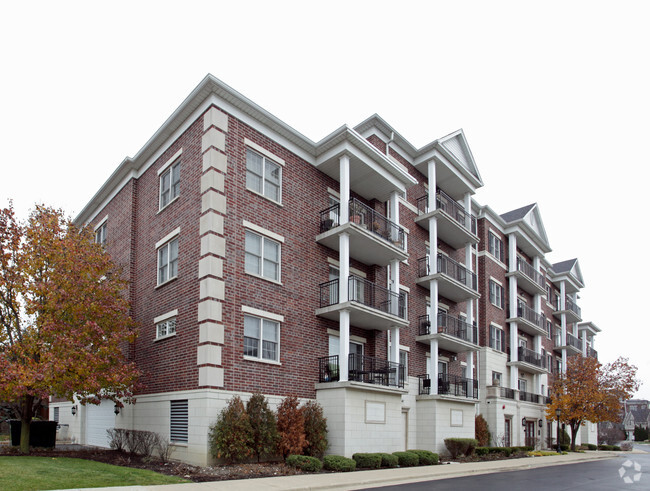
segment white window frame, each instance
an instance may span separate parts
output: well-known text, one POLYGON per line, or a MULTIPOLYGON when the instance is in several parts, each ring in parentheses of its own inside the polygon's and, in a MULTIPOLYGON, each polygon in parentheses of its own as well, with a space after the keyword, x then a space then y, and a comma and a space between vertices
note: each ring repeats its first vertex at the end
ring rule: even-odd
POLYGON ((504 258, 503 241, 495 233, 490 230, 488 233, 488 252, 500 262, 503 262, 504 258))
POLYGON ((248 140, 245 140, 246 148, 246 188, 250 191, 271 201, 278 204, 282 205, 283 179, 283 169, 284 161, 280 159, 258 145, 248 140), (267 163, 276 167, 273 170, 277 169, 279 173, 278 196, 277 200, 267 194, 266 190, 267 176, 266 167, 267 163), (262 159, 262 175, 258 174, 249 167, 249 162, 248 153, 250 152, 258 156, 262 159), (249 173, 256 176, 261 179, 262 189, 260 191, 249 186, 248 177, 249 173))
POLYGON ((154 324, 156 328, 156 341, 162 339, 168 338, 176 335, 177 319, 178 314, 178 310, 176 309, 171 311, 154 318, 154 324))
POLYGON ((281 323, 277 318, 273 319, 245 312, 244 315, 244 351, 243 357, 247 360, 275 364, 280 364, 280 357, 281 323), (267 325, 271 324, 275 325, 277 337, 275 344, 275 359, 264 357, 264 332, 265 322, 267 325), (258 327, 259 337, 255 338, 251 336, 246 336, 245 323, 246 325, 246 318, 252 319, 259 322, 258 327), (246 353, 246 337, 253 339, 256 339, 258 343, 257 348, 257 357, 246 353))
POLYGON ((494 349, 501 352, 505 352, 505 347, 502 342, 504 340, 503 329, 491 323, 489 333, 489 346, 494 349), (498 335, 493 336, 493 333, 497 333, 498 335), (493 344, 493 340, 495 341, 493 344))
POLYGON ((244 246, 245 257, 244 262, 244 268, 246 273, 263 279, 277 283, 281 283, 282 248, 282 242, 281 242, 250 228, 245 229, 244 246), (265 244, 267 241, 277 245, 277 278, 274 278, 264 275, 264 262, 268 260, 269 262, 273 263, 274 261, 265 258, 265 244), (249 234, 261 238, 260 256, 248 250, 248 239, 249 234), (258 271, 254 272, 249 270, 246 260, 246 256, 249 254, 258 258, 259 258, 259 266, 258 271))
POLYGON ((107 238, 107 226, 108 214, 96 225, 94 229, 95 235, 95 243, 105 246, 107 238))
POLYGON ((501 285, 494 279, 490 278, 489 283, 489 299, 491 304, 501 309, 505 308, 504 307, 504 297, 505 291, 502 285, 501 285))
POLYGON ((159 210, 162 210, 168 206, 180 196, 180 175, 181 165, 180 150, 176 155, 169 160, 159 171, 159 210), (164 203, 164 194, 169 195, 164 203), (167 188, 164 188, 165 184, 169 184, 167 188))
POLYGON ((160 286, 178 277, 178 265, 180 253, 179 242, 180 228, 177 229, 162 239, 156 244, 157 264, 156 276, 157 280, 157 286, 160 286), (166 269, 165 277, 161 279, 162 255, 166 247, 167 253, 167 261, 165 265, 166 269), (175 259, 172 259, 170 254, 174 241, 176 244, 176 255, 175 259), (172 264, 176 266, 175 274, 171 275, 170 273, 172 264))

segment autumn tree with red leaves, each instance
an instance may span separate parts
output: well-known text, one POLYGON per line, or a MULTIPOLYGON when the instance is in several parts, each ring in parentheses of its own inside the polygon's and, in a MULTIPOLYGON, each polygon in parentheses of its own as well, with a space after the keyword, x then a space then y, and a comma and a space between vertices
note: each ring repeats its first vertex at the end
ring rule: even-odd
POLYGON ((124 350, 136 335, 135 323, 129 318, 129 305, 124 295, 126 283, 101 245, 94 243, 93 231, 87 228, 79 230, 61 211, 37 205, 25 223, 18 222, 11 203, 8 208, 0 209, 0 399, 12 405, 15 416, 21 420, 20 452, 29 453, 30 422, 42 403, 51 395, 71 400, 74 396, 82 403, 99 403, 101 398, 131 402, 138 373, 134 364, 125 359, 124 350))
POLYGON ((566 373, 558 375, 551 389, 551 402, 546 408, 547 419, 556 420, 556 410, 561 409, 560 423, 567 423, 571 429, 571 449, 575 451, 576 439, 579 428, 588 421, 595 423, 610 421, 615 422, 620 421, 623 401, 629 399, 638 389, 640 384, 636 377, 637 367, 628 363, 628 359, 620 357, 615 361, 606 365, 601 365, 596 358, 579 356, 569 357, 566 373))

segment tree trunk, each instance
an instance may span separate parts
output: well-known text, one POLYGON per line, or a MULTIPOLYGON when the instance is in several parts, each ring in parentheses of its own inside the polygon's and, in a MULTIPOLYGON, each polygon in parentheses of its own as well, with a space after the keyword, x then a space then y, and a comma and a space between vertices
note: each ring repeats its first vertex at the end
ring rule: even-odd
POLYGON ((29 444, 30 438, 30 427, 32 419, 34 397, 30 395, 25 395, 22 400, 21 415, 21 427, 20 450, 21 453, 26 454, 30 454, 30 448, 29 444))
POLYGON ((580 422, 572 422, 570 423, 571 431, 571 451, 575 452, 576 448, 576 441, 578 429, 580 428, 580 422))

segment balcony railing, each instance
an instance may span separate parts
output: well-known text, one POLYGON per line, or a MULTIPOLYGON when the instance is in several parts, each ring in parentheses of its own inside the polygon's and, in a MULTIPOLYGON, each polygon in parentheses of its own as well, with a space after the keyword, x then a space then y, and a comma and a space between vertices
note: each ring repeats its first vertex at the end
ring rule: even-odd
MULTIPOLYGON (((348 359, 348 380, 385 386, 393 386, 403 388, 405 377, 405 367, 401 364, 373 357, 350 353, 348 359)), ((339 355, 330 356, 319 358, 319 383, 339 381, 339 355)))
POLYGON ((513 389, 505 387, 499 387, 499 395, 500 397, 514 400, 515 396, 515 393, 513 389))
POLYGON ((519 391, 519 400, 534 403, 540 403, 540 400, 541 396, 537 394, 531 393, 524 391, 519 391))
POLYGON ((538 285, 543 288, 545 288, 545 281, 543 275, 538 271, 531 265, 525 261, 518 257, 517 258, 517 270, 525 275, 538 285))
POLYGON ((546 331, 546 324, 544 315, 540 313, 535 312, 532 308, 528 307, 523 301, 518 300, 517 307, 517 317, 527 320, 541 329, 546 331))
POLYGON ((546 368, 546 361, 545 357, 525 347, 519 346, 518 349, 518 360, 524 362, 537 366, 541 368, 546 368))
MULTIPOLYGON (((472 290, 477 291, 477 279, 476 274, 470 271, 463 265, 442 254, 437 254, 437 272, 446 275, 463 284, 472 290)), ((420 278, 433 274, 432 268, 430 266, 429 258, 428 256, 418 259, 418 274, 420 278)))
POLYGON ((580 317, 581 317, 581 308, 577 305, 567 296, 565 298, 565 306, 566 310, 570 310, 580 317))
MULTIPOLYGON (((405 293, 397 293, 359 277, 350 274, 348 281, 348 301, 356 302, 383 312, 397 316, 403 319, 407 319, 407 305, 405 293)), ((339 304, 339 279, 334 279, 319 285, 320 291, 320 308, 339 304)))
MULTIPOLYGON (((404 229, 367 205, 352 197, 349 203, 349 221, 357 224, 371 232, 386 241, 391 243, 403 250, 405 245, 405 233, 404 229)), ((320 212, 320 232, 322 233, 340 225, 340 204, 335 204, 320 212)))
POLYGON ((562 343, 561 332, 557 332, 554 339, 555 343, 555 347, 567 346, 571 346, 578 350, 582 351, 582 341, 578 338, 571 334, 567 332, 566 335, 566 343, 564 344, 562 343))
MULTIPOLYGON (((469 398, 478 399, 478 380, 469 379, 447 374, 439 374, 438 377, 437 393, 443 395, 450 395, 469 398)), ((419 395, 428 395, 432 394, 431 385, 432 381, 428 374, 418 375, 419 383, 419 395)))
POLYGON ((423 315, 418 318, 419 332, 419 336, 428 335, 434 333, 444 333, 472 343, 477 344, 477 327, 470 324, 460 319, 451 316, 445 313, 437 313, 437 325, 435 329, 432 329, 429 315, 423 315))
POLYGON ((590 357, 598 359, 598 354, 596 350, 590 347, 587 347, 587 356, 590 357))
MULTIPOLYGON (((448 215, 464 228, 476 234, 476 218, 470 214, 470 227, 467 226, 467 220, 468 214, 464 207, 448 195, 443 190, 438 190, 436 194, 436 209, 440 209, 448 215)), ((417 199, 417 206, 419 214, 425 214, 429 212, 428 198, 428 194, 427 194, 417 199)))

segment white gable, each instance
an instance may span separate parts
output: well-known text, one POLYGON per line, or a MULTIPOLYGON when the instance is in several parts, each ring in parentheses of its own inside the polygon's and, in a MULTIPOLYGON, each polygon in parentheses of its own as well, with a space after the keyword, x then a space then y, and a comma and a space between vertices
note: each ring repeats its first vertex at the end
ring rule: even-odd
POLYGON ((461 135, 457 135, 441 143, 449 152, 453 154, 462 166, 473 174, 475 174, 474 167, 471 158, 461 140, 461 135))

